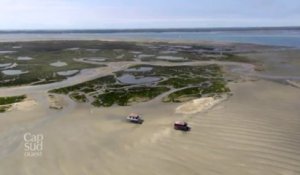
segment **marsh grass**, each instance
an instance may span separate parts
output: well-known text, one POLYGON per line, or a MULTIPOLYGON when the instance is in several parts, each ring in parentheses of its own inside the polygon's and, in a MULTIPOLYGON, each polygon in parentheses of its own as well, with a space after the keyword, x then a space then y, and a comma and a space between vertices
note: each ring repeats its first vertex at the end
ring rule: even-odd
POLYGON ((22 102, 26 97, 26 95, 22 95, 20 96, 16 96, 4 97, 0 97, 0 113, 4 113, 5 112, 13 106, 11 105, 15 103, 22 102))
POLYGON ((198 98, 204 95, 212 95, 229 92, 229 90, 226 86, 226 82, 223 77, 221 68, 217 65, 193 66, 162 66, 140 65, 130 66, 129 69, 136 68, 138 69, 142 67, 151 67, 152 69, 148 71, 139 71, 129 72, 125 70, 116 72, 114 74, 99 78, 72 86, 51 90, 52 93, 69 94, 72 99, 81 102, 86 102, 86 98, 83 94, 91 96, 95 99, 91 104, 98 107, 102 106, 107 107, 114 105, 125 106, 132 104, 130 103, 148 101, 172 89, 181 89, 169 95, 162 100, 165 102, 179 102, 193 98, 198 98), (117 77, 121 76, 124 74, 129 74, 138 77, 159 77, 164 80, 147 84, 132 84, 134 85, 123 84, 117 80, 117 77))
POLYGON ((113 105, 116 104, 120 106, 125 106, 129 104, 129 102, 134 102, 147 101, 154 98, 159 95, 170 90, 169 88, 165 87, 135 87, 133 88, 111 91, 106 92, 97 96, 92 104, 95 106, 101 106, 108 107, 113 105))
POLYGON ((163 102, 179 102, 186 101, 186 99, 192 99, 199 98, 203 96, 215 96, 219 94, 226 93, 230 92, 230 89, 226 86, 226 82, 221 80, 213 80, 215 81, 211 81, 209 85, 194 87, 187 88, 173 92, 163 99, 163 102))
MULTIPOLYGON (((105 65, 97 65, 79 62, 74 61, 74 58, 81 58, 96 57, 106 58, 105 62, 126 61, 132 61, 139 58, 139 54, 133 52, 138 52, 145 55, 155 55, 152 57, 139 59, 146 61, 157 61, 156 56, 170 56, 187 58, 184 60, 163 60, 166 62, 183 62, 190 61, 213 60, 227 61, 246 62, 250 61, 244 57, 233 54, 224 54, 224 57, 217 58, 209 58, 204 55, 206 54, 217 55, 221 52, 215 47, 210 46, 192 45, 180 46, 180 44, 175 44, 159 42, 151 43, 122 42, 118 41, 114 42, 96 41, 35 41, 33 42, 18 42, 0 43, 0 50, 15 51, 17 52, 7 55, 0 55, 0 64, 7 63, 17 63, 18 65, 16 69, 29 72, 21 75, 9 76, 0 73, 0 86, 15 86, 33 84, 33 85, 46 84, 61 81, 66 79, 66 77, 57 75, 55 72, 71 70, 79 70, 103 66, 105 65), (59 67, 50 66, 50 64, 57 61, 61 61, 67 63, 67 66, 59 67), (25 56, 33 58, 32 60, 16 60, 20 56, 25 56), (170 51, 174 53, 166 54, 162 54, 167 51, 170 51), (13 46, 23 46, 17 49, 13 46), (88 49, 95 49, 92 52, 88 49), (118 57, 122 55, 121 59, 118 57)), ((162 68, 156 67, 156 71, 152 72, 153 74, 165 76, 172 74, 181 74, 193 71, 181 66, 181 70, 177 70, 174 68, 162 68)), ((228 48, 221 48, 227 52, 232 50, 228 48)), ((192 73, 195 74, 202 74, 200 70, 198 73, 192 73)))
POLYGON ((12 107, 10 106, 12 105, 3 105, 5 106, 0 106, 0 113, 4 113, 5 112, 12 107))
POLYGON ((15 103, 23 101, 26 97, 26 95, 22 95, 20 96, 3 97, 0 97, 0 105, 6 105, 15 103))
POLYGON ((81 94, 77 92, 74 92, 69 95, 71 99, 75 99, 74 100, 81 103, 88 102, 88 101, 87 97, 83 94, 81 94))

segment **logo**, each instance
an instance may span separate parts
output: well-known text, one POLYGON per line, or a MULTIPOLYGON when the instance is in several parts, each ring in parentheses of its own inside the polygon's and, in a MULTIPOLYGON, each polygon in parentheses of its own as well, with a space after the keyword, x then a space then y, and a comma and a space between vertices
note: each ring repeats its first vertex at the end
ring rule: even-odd
POLYGON ((27 157, 38 157, 42 156, 43 146, 43 142, 44 138, 43 134, 39 134, 25 133, 24 136, 24 156, 27 157))

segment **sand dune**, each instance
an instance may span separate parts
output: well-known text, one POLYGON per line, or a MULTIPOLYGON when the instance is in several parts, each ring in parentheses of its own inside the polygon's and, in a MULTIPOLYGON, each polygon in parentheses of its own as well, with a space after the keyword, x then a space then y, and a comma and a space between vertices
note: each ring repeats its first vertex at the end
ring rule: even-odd
POLYGON ((16 110, 25 111, 29 111, 33 110, 34 107, 36 107, 37 103, 35 100, 31 99, 26 99, 25 101, 13 104, 11 111, 12 110, 16 110))
POLYGON ((193 114, 206 111, 207 110, 211 108, 217 104, 221 102, 227 98, 227 94, 225 97, 225 95, 222 97, 204 97, 197 99, 191 101, 177 107, 175 111, 180 114, 193 114))

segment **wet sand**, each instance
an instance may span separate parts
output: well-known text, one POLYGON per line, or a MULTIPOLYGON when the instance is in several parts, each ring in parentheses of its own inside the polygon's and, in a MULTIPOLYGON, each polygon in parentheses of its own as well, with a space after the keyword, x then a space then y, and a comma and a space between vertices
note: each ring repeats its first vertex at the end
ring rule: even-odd
MULTIPOLYGON (((29 110, 15 110, 0 115, 0 174, 13 175, 31 175, 35 174, 52 175, 66 175, 99 174, 103 175, 122 174, 138 174, 142 175, 165 174, 180 175, 184 174, 227 175, 300 175, 300 92, 299 88, 277 82, 262 76, 264 72, 253 73, 253 67, 246 64, 242 65, 237 64, 240 68, 231 69, 232 72, 245 77, 255 77, 256 81, 241 81, 229 83, 233 96, 206 111, 193 114, 182 114, 176 113, 176 108, 183 104, 162 104, 158 98, 148 102, 126 107, 95 108, 85 104, 76 103, 65 96, 65 104, 62 110, 50 110, 46 90, 54 85, 41 88, 37 91, 28 91, 29 98, 39 102, 29 110), (45 135, 42 156, 34 158, 24 157, 24 142, 23 135, 27 132, 45 135), (125 122, 124 117, 131 112, 137 112, 142 114, 145 120, 144 125, 135 125, 125 122), (191 132, 185 133, 173 130, 172 123, 178 119, 188 121, 192 128, 191 132)), ((291 74, 280 74, 276 67, 265 67, 268 76, 279 76, 284 79, 291 74)), ((98 70, 101 74, 114 69, 105 67, 98 70)), ((18 92, 26 92, 27 88, 21 87, 18 92)), ((2 94, 13 92, 3 88, 2 94)), ((291 76, 300 76, 296 72, 291 76)), ((75 82, 69 81, 65 84, 71 84, 75 82)), ((95 76, 89 74, 88 79, 95 76)))
POLYGON ((8 113, 5 117, 1 117, 1 128, 7 128, 1 132, 1 145, 0 170, 6 174, 68 174, 72 175, 93 174, 206 174, 300 174, 299 164, 300 160, 300 131, 299 89, 263 80, 257 82, 248 82, 230 85, 234 95, 228 100, 216 106, 207 112, 190 115, 184 115, 176 114, 174 109, 179 105, 162 105, 156 102, 143 103, 130 107, 95 108, 80 104, 74 104, 70 101, 70 106, 62 111, 41 111, 37 108, 30 112, 22 112, 22 118, 18 112, 8 113), (24 149, 21 137, 24 131, 29 131, 33 133, 41 133, 45 136, 43 155, 37 158, 24 157, 24 149), (124 122, 124 116, 133 111, 137 111, 143 114, 146 121, 143 125, 134 125, 124 122), (173 130, 171 123, 177 119, 185 119, 192 125, 192 132, 184 133, 173 130), (2 138, 8 133, 10 142, 2 138))
POLYGON ((300 64, 300 49, 290 49, 286 50, 281 50, 269 52, 264 52, 254 53, 242 54, 250 59, 256 61, 263 61, 263 64, 264 74, 274 76, 291 76, 289 77, 298 76, 299 78, 300 72, 300 68, 299 70, 300 64))

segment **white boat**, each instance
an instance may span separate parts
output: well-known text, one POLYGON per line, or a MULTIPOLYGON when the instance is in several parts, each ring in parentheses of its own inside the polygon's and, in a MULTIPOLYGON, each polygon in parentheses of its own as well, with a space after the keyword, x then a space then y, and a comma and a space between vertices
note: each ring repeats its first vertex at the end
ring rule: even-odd
POLYGON ((126 120, 132 123, 142 124, 144 121, 140 115, 134 113, 130 113, 132 114, 128 115, 126 119, 128 119, 126 120))

